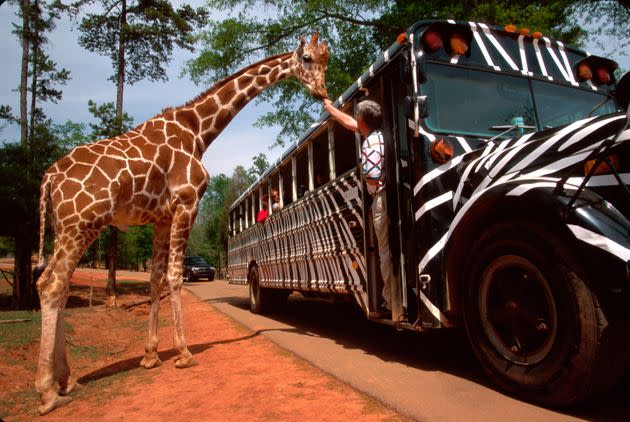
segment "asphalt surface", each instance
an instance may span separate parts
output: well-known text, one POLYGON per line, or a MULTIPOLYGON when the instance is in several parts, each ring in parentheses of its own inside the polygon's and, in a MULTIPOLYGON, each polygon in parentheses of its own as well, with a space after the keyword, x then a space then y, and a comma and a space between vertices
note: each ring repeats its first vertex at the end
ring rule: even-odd
POLYGON ((630 379, 606 397, 600 398, 581 408, 563 411, 547 409, 512 398, 497 390, 484 375, 469 346, 462 330, 439 330, 427 333, 397 332, 394 328, 368 321, 357 306, 320 300, 306 299, 294 294, 285 308, 278 313, 262 316, 249 313, 248 287, 230 285, 221 280, 210 282, 185 283, 185 287, 226 315, 302 358, 329 374, 402 414, 423 421, 572 421, 577 420, 600 421, 630 421, 630 379))

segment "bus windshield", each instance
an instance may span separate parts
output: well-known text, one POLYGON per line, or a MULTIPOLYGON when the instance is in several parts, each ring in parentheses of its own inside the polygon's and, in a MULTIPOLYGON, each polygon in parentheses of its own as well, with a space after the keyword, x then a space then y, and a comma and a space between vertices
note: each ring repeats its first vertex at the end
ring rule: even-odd
POLYGON ((612 98, 606 95, 599 93, 586 91, 534 80, 532 86, 541 128, 542 129, 552 128, 570 123, 590 116, 594 116, 616 112, 615 104, 612 98))
MULTIPOLYGON (((513 125, 517 122, 524 126, 535 126, 534 108, 527 79, 508 75, 481 71, 465 68, 431 63, 427 63, 428 81, 422 87, 423 94, 428 94, 429 106, 429 115, 425 122, 430 129, 434 131, 485 137, 492 137, 502 132, 497 126, 513 125)), ((511 137, 514 133, 506 135, 511 137)))
POLYGON ((517 135, 543 129, 560 126, 593 115, 615 112, 615 104, 611 97, 603 94, 535 80, 530 81, 526 78, 499 73, 490 72, 433 63, 427 63, 428 81, 422 85, 422 93, 428 95, 429 105, 429 115, 424 122, 432 131, 483 137, 493 137, 504 132, 503 137, 513 137, 517 135), (512 131, 505 129, 518 125, 520 129, 512 131))

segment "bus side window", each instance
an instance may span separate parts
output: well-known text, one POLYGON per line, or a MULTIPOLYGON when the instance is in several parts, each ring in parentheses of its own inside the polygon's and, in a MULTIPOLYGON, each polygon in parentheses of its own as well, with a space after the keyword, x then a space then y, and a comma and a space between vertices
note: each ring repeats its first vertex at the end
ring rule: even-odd
POLYGON ((286 163, 281 166, 280 173, 282 184, 282 190, 281 188, 283 203, 283 207, 285 207, 293 202, 292 193, 292 173, 291 162, 289 159, 286 163))
POLYGON ((305 144, 297 154, 296 157, 297 164, 296 162, 297 190, 297 195, 300 199, 308 190, 309 183, 308 180, 308 150, 305 144))
POLYGON ((336 174, 338 176, 356 167, 358 162, 358 158, 356 146, 356 140, 354 132, 346 129, 338 123, 335 123, 333 131, 335 155, 335 162, 336 174))
POLYGON ((272 175, 270 179, 270 183, 271 189, 269 194, 271 211, 270 214, 278 212, 282 209, 283 205, 283 188, 280 183, 280 172, 276 172, 276 173, 272 175), (274 197, 274 193, 277 193, 278 197, 274 197))
POLYGON ((317 136, 313 142, 313 155, 314 177, 314 188, 316 189, 328 182, 330 173, 329 169, 328 150, 328 131, 325 130, 317 136))

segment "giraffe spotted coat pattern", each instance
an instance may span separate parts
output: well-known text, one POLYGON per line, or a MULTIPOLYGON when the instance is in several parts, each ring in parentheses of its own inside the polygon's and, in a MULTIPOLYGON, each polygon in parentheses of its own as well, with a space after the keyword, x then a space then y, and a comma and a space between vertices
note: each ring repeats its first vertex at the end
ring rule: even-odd
POLYGON ((325 74, 328 58, 328 45, 314 34, 309 44, 301 37, 299 46, 295 52, 273 56, 247 67, 228 77, 183 106, 166 110, 125 134, 78 147, 50 167, 44 175, 40 192, 40 266, 44 265, 43 244, 47 210, 49 210, 55 235, 53 255, 37 283, 42 310, 42 326, 39 361, 35 384, 41 400, 40 413, 44 414, 70 401, 67 395, 76 382, 71 378, 65 347, 64 309, 68 295, 70 278, 82 254, 106 226, 111 225, 123 230, 132 225, 154 224, 149 333, 141 366, 151 368, 159 365, 157 328, 160 291, 167 285, 171 298, 174 344, 177 354, 175 362, 176 367, 186 367, 192 364, 192 356, 187 347, 182 324, 180 293, 183 279, 182 263, 190 232, 209 179, 200 159, 208 146, 247 103, 266 88, 287 77, 296 76, 316 98, 326 97, 325 74))

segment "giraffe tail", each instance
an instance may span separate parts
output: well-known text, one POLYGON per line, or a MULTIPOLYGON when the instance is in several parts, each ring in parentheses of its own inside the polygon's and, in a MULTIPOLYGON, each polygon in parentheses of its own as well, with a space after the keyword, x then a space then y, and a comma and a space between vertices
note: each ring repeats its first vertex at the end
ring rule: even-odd
POLYGON ((47 207, 50 191, 50 187, 52 179, 49 175, 45 175, 42 183, 40 187, 39 209, 40 215, 40 233, 38 255, 38 263, 37 267, 43 269, 45 266, 45 262, 43 250, 44 246, 44 239, 46 224, 45 226, 46 220, 47 207))

